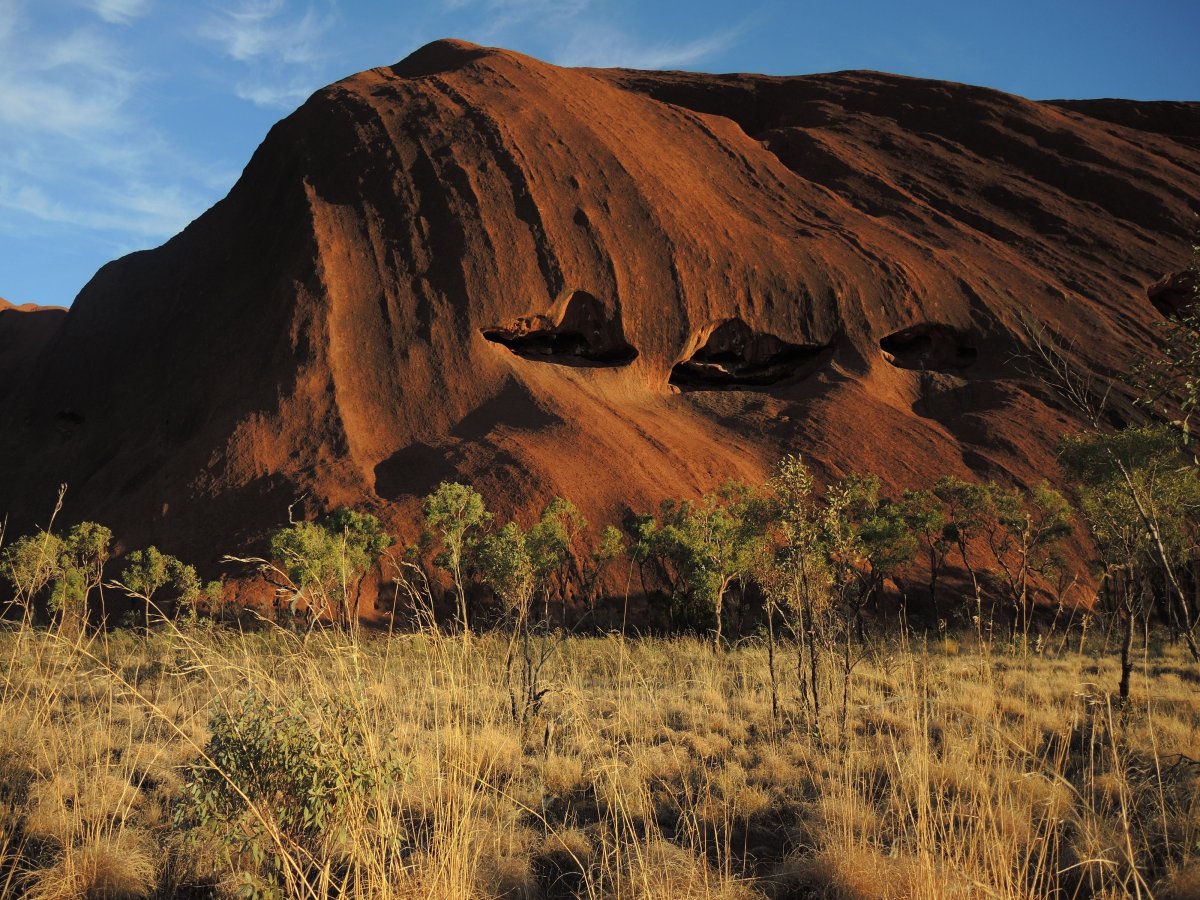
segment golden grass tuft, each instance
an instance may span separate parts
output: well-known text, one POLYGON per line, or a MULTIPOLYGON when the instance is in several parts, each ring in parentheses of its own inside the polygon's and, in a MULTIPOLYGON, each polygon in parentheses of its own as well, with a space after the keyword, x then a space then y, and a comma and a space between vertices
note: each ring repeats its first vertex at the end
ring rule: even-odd
POLYGON ((150 896, 155 887, 160 854, 152 839, 145 833, 134 830, 122 830, 115 833, 101 836, 73 849, 63 851, 54 865, 29 874, 23 896, 30 900, 135 900, 150 896))

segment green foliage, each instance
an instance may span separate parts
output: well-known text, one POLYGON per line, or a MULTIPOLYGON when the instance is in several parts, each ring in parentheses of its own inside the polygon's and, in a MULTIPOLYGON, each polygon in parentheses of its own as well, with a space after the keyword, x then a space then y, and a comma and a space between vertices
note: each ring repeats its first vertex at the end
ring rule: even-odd
POLYGON ((85 620, 90 593, 101 584, 104 567, 110 557, 111 530, 92 522, 83 522, 71 529, 64 538, 46 531, 20 539, 0 554, 0 572, 14 586, 19 602, 28 605, 48 587, 47 606, 63 625, 78 626, 85 620))
MULTIPOLYGON (((108 528, 93 522, 84 522, 71 528, 63 542, 60 558, 60 564, 63 571, 72 574, 82 588, 85 594, 102 581, 104 568, 110 556, 110 548, 112 533, 108 528)), ((80 601, 85 601, 87 597, 82 597, 80 601)))
POLYGON ((619 529, 612 525, 607 525, 602 530, 597 544, 588 550, 587 554, 581 565, 580 577, 581 593, 590 611, 594 609, 600 581, 611 564, 627 552, 627 545, 625 537, 619 529))
POLYGON ((176 825, 216 834, 228 850, 227 864, 236 869, 250 862, 246 886, 254 895, 272 895, 307 874, 285 869, 283 859, 327 860, 336 844, 350 833, 355 812, 372 809, 372 800, 403 778, 404 770, 390 750, 380 754, 359 712, 352 704, 324 701, 312 710, 301 697, 284 706, 251 691, 231 710, 215 715, 210 724, 211 736, 205 749, 206 762, 190 767, 182 798, 173 811, 176 825))
POLYGON ((881 495, 881 481, 877 476, 853 474, 830 486, 826 493, 822 526, 835 588, 842 601, 852 612, 861 635, 863 607, 882 589, 885 579, 914 557, 917 547, 916 540, 908 524, 903 506, 881 495))
POLYGON ((944 528, 945 537, 963 550, 964 564, 969 564, 965 552, 966 545, 981 532, 987 519, 990 506, 989 487, 981 483, 966 482, 954 476, 944 476, 935 483, 933 494, 943 505, 946 520, 944 528))
POLYGON ((769 505, 748 486, 731 480, 714 493, 707 494, 699 501, 663 502, 658 519, 644 518, 636 522, 637 542, 634 552, 635 560, 653 563, 670 588, 668 602, 674 607, 683 597, 689 600, 701 614, 714 622, 714 646, 720 647, 723 603, 730 585, 739 580, 747 580, 756 568, 765 544, 769 523, 769 505))
POLYGON ((275 532, 270 538, 270 556, 278 562, 297 589, 293 602, 293 607, 307 590, 314 588, 333 589, 342 571, 340 549, 334 536, 329 530, 316 522, 300 522, 275 532))
POLYGON ((224 582, 220 580, 211 580, 205 586, 202 593, 210 615, 214 620, 218 620, 224 616, 227 610, 225 588, 224 582))
POLYGON ((343 508, 336 511, 320 522, 299 522, 278 531, 270 538, 271 556, 290 581, 293 592, 289 607, 294 614, 302 600, 317 615, 330 615, 343 627, 352 628, 362 580, 393 541, 375 516, 343 508))
POLYGON ((59 575, 62 552, 62 539, 50 532, 40 531, 36 534, 21 537, 0 553, 0 570, 15 592, 14 602, 27 609, 31 609, 33 602, 52 581, 59 575))
POLYGON ((1200 473, 1184 459, 1174 434, 1163 425, 1127 429, 1111 434, 1083 434, 1066 439, 1062 445, 1062 462, 1077 483, 1081 508, 1105 560, 1112 565, 1154 566, 1159 563, 1153 532, 1157 532, 1172 563, 1183 563, 1194 551, 1194 525, 1200 506, 1200 473))
POLYGON ((1048 579, 1060 569, 1060 546, 1073 530, 1073 511, 1067 498, 1044 481, 1027 491, 1016 488, 1004 489, 991 481, 970 493, 972 505, 969 510, 972 526, 977 528, 983 538, 994 566, 990 574, 1006 595, 1014 611, 1009 633, 1015 637, 1019 628, 1027 636, 1029 627, 1035 576, 1048 579))
POLYGON ((491 519, 491 515, 486 509, 482 496, 471 487, 460 483, 442 482, 434 492, 424 498, 423 503, 426 531, 440 539, 444 546, 444 552, 461 554, 461 550, 468 535, 484 527, 491 519))
POLYGON ((943 502, 933 490, 911 490, 904 493, 900 502, 901 511, 906 523, 925 555, 929 571, 928 589, 931 607, 940 625, 942 620, 937 594, 938 581, 948 555, 955 547, 955 532, 943 502))
POLYGON ((194 568, 173 556, 161 553, 156 547, 151 546, 143 550, 133 551, 126 557, 125 564, 119 579, 113 586, 124 591, 128 597, 141 601, 144 605, 144 627, 150 627, 153 610, 159 606, 165 595, 171 595, 176 602, 178 609, 192 611, 203 587, 194 568))
POLYGON ((530 552, 527 537, 514 522, 509 522, 496 533, 481 540, 476 551, 476 563, 482 579, 493 590, 503 603, 507 611, 523 627, 529 615, 532 598, 537 584, 538 574, 530 552))
POLYGON ((539 520, 529 530, 527 538, 531 563, 535 571, 541 576, 549 576, 574 565, 577 544, 587 525, 586 520, 570 501, 556 496, 545 508, 539 520))
POLYGON ((340 544, 339 552, 344 557, 346 570, 355 573, 362 573, 374 566, 382 553, 394 543, 394 539, 384 531, 380 522, 375 516, 346 508, 340 508, 327 518, 325 526, 340 544))
POLYGON ((1133 633, 1136 621, 1147 617, 1157 592, 1149 586, 1156 582, 1174 586, 1176 604, 1166 603, 1163 610, 1174 622, 1176 614, 1183 620, 1190 646, 1195 651, 1189 605, 1174 570, 1194 556, 1196 515, 1200 507, 1200 470, 1184 461, 1176 435, 1166 425, 1127 429, 1111 434, 1088 433, 1066 439, 1061 446, 1063 465, 1076 479, 1080 505, 1097 546, 1104 569, 1101 611, 1113 616, 1122 627, 1120 697, 1129 697, 1133 633))
POLYGON ((812 476, 799 456, 787 456, 778 464, 774 477, 767 483, 772 505, 767 512, 773 527, 774 552, 762 558, 756 577, 770 601, 791 612, 793 628, 803 628, 805 616, 812 627, 813 619, 828 606, 832 581, 821 522, 821 513, 812 476))
POLYGON ((527 531, 526 540, 530 560, 543 601, 543 620, 549 625, 551 595, 556 596, 563 611, 564 622, 572 586, 580 586, 587 555, 585 540, 587 522, 572 502, 556 496, 543 510, 540 519, 527 531))
POLYGON ((1067 498, 1043 480, 1026 493, 1017 489, 1003 490, 992 484, 990 492, 997 519, 1013 543, 1019 543, 1043 563, 1034 565, 1035 570, 1046 572, 1057 561, 1053 551, 1072 531, 1073 511, 1067 498))
POLYGON ((487 510, 481 495, 471 487, 456 482, 442 482, 435 491, 425 497, 422 504, 425 522, 424 539, 437 547, 436 563, 450 574, 458 602, 459 625, 465 632, 469 627, 469 615, 464 577, 464 560, 474 542, 493 516, 487 510))

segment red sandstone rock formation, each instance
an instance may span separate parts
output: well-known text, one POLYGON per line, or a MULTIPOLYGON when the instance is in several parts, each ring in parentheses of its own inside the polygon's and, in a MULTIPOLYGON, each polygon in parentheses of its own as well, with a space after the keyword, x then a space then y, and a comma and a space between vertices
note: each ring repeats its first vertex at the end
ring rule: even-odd
POLYGON ((66 314, 66 310, 59 307, 43 307, 30 303, 15 305, 0 297, 0 401, 18 389, 20 383, 29 371, 41 351, 54 335, 66 314))
POLYGON ((1012 360, 1024 345, 1023 318, 1072 343, 1074 365, 1102 376, 1121 371, 1154 340, 1147 285, 1185 265, 1200 185, 1200 105, 1173 104, 1169 116, 1069 103, 1040 103, 980 88, 861 71, 791 78, 561 69, 515 53, 441 40, 392 67, 366 71, 326 88, 273 128, 230 194, 166 245, 107 264, 85 288, 18 390, 0 404, 0 504, 18 530, 46 517, 59 482, 70 483, 65 517, 107 521, 127 545, 152 542, 203 564, 261 539, 302 495, 309 512, 353 503, 410 536, 419 497, 445 478, 471 480, 500 512, 529 513, 555 493, 572 498, 595 523, 711 487, 728 476, 760 477, 782 452, 802 451, 825 476, 870 469, 895 486, 922 485, 945 473, 1030 481, 1056 473, 1054 445, 1073 417, 1012 360))

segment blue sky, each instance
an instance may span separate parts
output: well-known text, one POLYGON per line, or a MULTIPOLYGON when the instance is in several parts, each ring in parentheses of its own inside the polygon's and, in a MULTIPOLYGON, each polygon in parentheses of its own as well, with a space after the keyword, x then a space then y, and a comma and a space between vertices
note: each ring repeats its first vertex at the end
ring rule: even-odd
POLYGON ((360 70, 397 61, 432 38, 451 36, 514 49, 560 64, 799 74, 853 68, 867 68, 988 85, 1035 98, 1108 96, 1200 100, 1200 0, 1134 3, 1130 0, 991 0, 742 0, 434 0, 428 3, 341 0, 0 0, 0 295, 14 301, 67 305, 101 264, 125 253, 160 244, 227 192, 270 126, 323 84, 360 70))

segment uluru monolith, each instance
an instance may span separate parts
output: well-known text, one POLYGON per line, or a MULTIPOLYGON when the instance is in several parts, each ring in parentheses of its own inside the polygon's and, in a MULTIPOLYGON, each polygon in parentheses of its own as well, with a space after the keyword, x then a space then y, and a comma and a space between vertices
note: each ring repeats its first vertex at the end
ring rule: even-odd
POLYGON ((971 473, 1028 482, 1055 472, 1054 445, 1073 415, 1017 363, 1028 319, 1071 346, 1071 364, 1102 377, 1123 370, 1154 341, 1148 286, 1185 265, 1200 185, 1200 104, 1041 103, 981 88, 862 71, 794 77, 567 69, 498 49, 438 40, 393 66, 364 71, 320 91, 273 128, 228 196, 160 248, 124 257, 100 269, 0 401, 0 506, 17 532, 45 520, 60 482, 70 485, 63 517, 108 522, 126 547, 153 542, 203 565, 262 540, 296 501, 310 514, 348 503, 377 513, 397 532, 411 534, 420 496, 444 479, 469 479, 500 512, 530 512, 555 493, 569 497, 596 523, 708 488, 730 476, 760 477, 782 452, 802 452, 823 475, 870 469, 897 487, 971 473))
POLYGON ((40 306, 34 303, 14 304, 0 297, 0 401, 18 389, 21 382, 30 371, 40 353, 53 337, 67 313, 65 308, 40 306))

